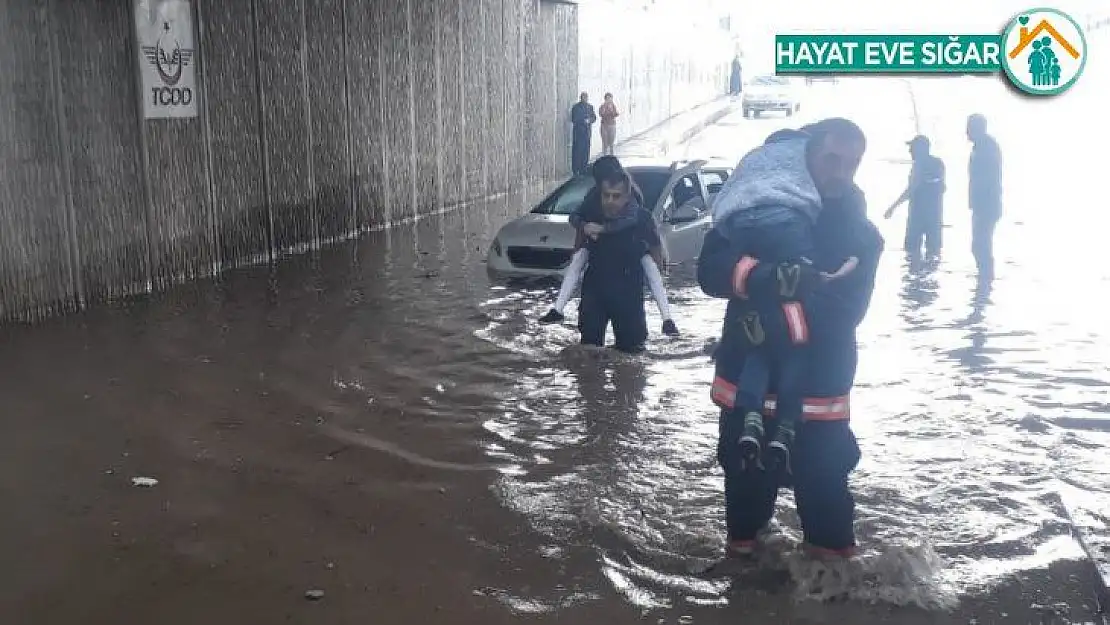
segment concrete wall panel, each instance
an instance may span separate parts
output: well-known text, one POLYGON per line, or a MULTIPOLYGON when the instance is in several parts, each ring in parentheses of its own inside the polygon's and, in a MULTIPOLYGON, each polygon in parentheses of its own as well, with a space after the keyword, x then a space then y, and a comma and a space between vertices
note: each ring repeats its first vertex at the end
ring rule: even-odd
POLYGON ((276 251, 284 251, 312 241, 317 230, 313 203, 314 185, 310 141, 311 118, 308 99, 307 66, 307 45, 305 27, 305 8, 307 0, 286 0, 280 3, 269 0, 256 0, 255 9, 259 56, 263 142, 268 197, 273 227, 273 242, 276 251))
POLYGON ((204 20, 198 39, 201 49, 208 52, 202 56, 204 87, 202 105, 206 115, 213 203, 214 235, 217 260, 224 266, 231 266, 269 255, 272 247, 272 227, 266 188, 261 135, 261 116, 254 7, 252 1, 234 2, 205 0, 201 10, 204 20))
POLYGON ((439 116, 437 142, 441 176, 443 206, 454 206, 466 199, 465 182, 466 170, 465 133, 463 119, 463 105, 466 95, 464 87, 463 73, 465 66, 461 58, 460 25, 461 3, 466 0, 441 0, 435 3, 437 15, 438 81, 439 116))
POLYGON ((307 86, 310 122, 309 130, 311 166, 315 195, 313 199, 319 238, 325 242, 353 232, 356 228, 351 178, 350 130, 348 112, 347 75, 346 0, 312 0, 306 2, 307 62, 307 86))
POLYGON ((52 32, 47 0, 7 6, 0 13, 0 29, 11 34, 0 38, 0 59, 9 60, 0 66, 0 145, 6 146, 0 153, 0 205, 7 208, 0 212, 0 235, 8 246, 0 274, 0 311, 19 311, 50 302, 63 309, 76 305, 71 299, 77 284, 72 265, 74 253, 69 235, 71 214, 68 205, 58 113, 65 104, 58 98, 52 63, 48 60, 57 52, 52 32), (9 70, 9 64, 35 66, 37 71, 23 72, 9 70))
MULTIPOLYGON (((149 259, 148 199, 136 74, 136 53, 133 42, 133 21, 127 4, 110 0, 58 0, 52 13, 58 36, 58 79, 60 86, 62 132, 74 217, 74 235, 80 259, 80 280, 87 299, 105 299, 128 294, 146 288, 151 278, 149 259)), ((22 67, 22 71, 40 71, 33 63, 22 67)))
POLYGON ((384 116, 387 141, 388 203, 386 210, 388 222, 392 223, 413 217, 415 213, 415 178, 413 170, 414 152, 413 88, 412 31, 409 5, 412 0, 379 0, 378 4, 383 7, 384 17, 383 25, 386 36, 382 42, 382 49, 384 88, 384 116))
POLYGON ((346 64, 348 91, 350 103, 351 141, 357 223, 360 229, 379 227, 385 224, 386 189, 384 111, 383 86, 384 63, 382 57, 382 41, 385 37, 380 3, 360 2, 356 0, 346 0, 347 31, 346 36, 347 53, 346 64))
POLYGON ((439 103, 437 95, 438 73, 438 39, 436 29, 436 8, 435 3, 412 1, 410 5, 411 13, 411 31, 414 153, 415 210, 419 215, 439 210, 442 205, 440 199, 441 175, 439 171, 439 159, 441 148, 437 142, 439 127, 439 103))

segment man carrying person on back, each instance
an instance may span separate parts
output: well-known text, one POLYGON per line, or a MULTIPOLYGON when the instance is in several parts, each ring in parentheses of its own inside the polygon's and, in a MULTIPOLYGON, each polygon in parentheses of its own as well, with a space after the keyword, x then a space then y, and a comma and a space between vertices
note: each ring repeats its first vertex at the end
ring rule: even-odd
MULTIPOLYGON (((603 232, 612 233, 636 226, 640 221, 643 210, 643 193, 629 176, 632 199, 624 212, 613 218, 607 218, 601 211, 600 182, 608 176, 624 174, 625 171, 616 157, 607 155, 598 158, 591 167, 594 185, 587 193, 581 204, 572 211, 569 217, 569 224, 576 229, 575 251, 565 273, 556 301, 544 316, 540 318, 540 323, 558 323, 564 320, 563 310, 580 284, 589 261, 589 252, 585 242, 603 232)), ((661 273, 665 263, 660 249, 653 255, 646 251, 641 260, 644 275, 663 320, 662 332, 669 336, 678 336, 679 332, 672 318, 669 303, 661 273)))
POLYGON ((643 295, 644 273, 644 254, 661 259, 661 242, 652 216, 633 199, 631 179, 625 171, 613 169, 601 176, 598 182, 600 197, 599 216, 588 219, 595 224, 617 219, 623 214, 635 214, 634 225, 616 231, 596 230, 584 242, 589 255, 582 282, 579 312, 579 327, 582 344, 603 346, 608 324, 612 322, 617 350, 632 353, 641 352, 648 335, 643 295))

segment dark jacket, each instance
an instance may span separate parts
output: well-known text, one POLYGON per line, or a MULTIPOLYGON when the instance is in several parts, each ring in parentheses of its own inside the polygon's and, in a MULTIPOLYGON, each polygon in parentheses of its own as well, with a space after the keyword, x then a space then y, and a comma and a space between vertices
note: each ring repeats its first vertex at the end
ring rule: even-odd
POLYGON ((606 294, 631 292, 642 299, 643 281, 642 257, 652 249, 660 245, 660 239, 652 216, 631 200, 625 212, 633 215, 634 225, 616 232, 604 232, 595 240, 586 238, 585 247, 590 253, 581 288, 584 294, 591 290, 606 294))
POLYGON ((591 125, 596 122, 597 118, 594 107, 590 103, 577 102, 571 109, 571 121, 577 131, 583 129, 588 130, 591 125))
MULTIPOLYGON (((833 397, 848 394, 853 386, 857 360, 856 328, 864 318, 870 303, 878 264, 884 245, 882 237, 866 215, 866 205, 862 192, 858 191, 855 195, 838 203, 826 202, 814 228, 815 265, 818 270, 835 271, 850 255, 859 257, 859 266, 849 276, 820 287, 807 302, 807 320, 810 330, 810 356, 806 395, 810 397, 833 397)), ((717 376, 736 384, 746 355, 740 318, 748 309, 748 303, 734 296, 732 280, 735 267, 745 254, 744 245, 733 246, 715 229, 706 235, 697 270, 699 282, 704 292, 713 297, 729 299, 722 336, 715 355, 717 376)), ((757 270, 749 277, 749 291, 756 291, 758 281, 771 281, 770 272, 757 270)))
POLYGON ((969 161, 969 205, 973 212, 996 216, 1001 212, 1002 196, 1001 163, 1001 152, 1000 147, 994 138, 987 134, 974 143, 969 161))

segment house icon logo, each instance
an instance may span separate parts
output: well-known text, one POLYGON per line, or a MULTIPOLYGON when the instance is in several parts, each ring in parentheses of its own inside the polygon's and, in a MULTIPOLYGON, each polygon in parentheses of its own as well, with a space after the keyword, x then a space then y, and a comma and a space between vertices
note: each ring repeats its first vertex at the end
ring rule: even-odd
POLYGON ((1030 9, 1016 16, 1003 32, 1002 39, 1003 56, 1002 65, 1007 76, 1020 89, 1028 94, 1041 96, 1057 95, 1069 89, 1081 75, 1087 60, 1087 44, 1083 30, 1075 20, 1063 12, 1049 8, 1030 9))

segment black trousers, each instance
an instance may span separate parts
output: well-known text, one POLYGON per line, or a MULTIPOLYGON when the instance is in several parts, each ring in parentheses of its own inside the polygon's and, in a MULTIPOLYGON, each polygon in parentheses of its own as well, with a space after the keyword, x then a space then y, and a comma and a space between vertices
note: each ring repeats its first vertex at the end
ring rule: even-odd
POLYGON ((612 323, 616 341, 615 346, 618 350, 633 353, 642 351, 648 334, 642 287, 638 288, 629 288, 604 291, 588 287, 583 288, 579 308, 578 321, 582 344, 603 346, 608 325, 612 323))
MULTIPOLYGON (((805 542, 816 547, 833 550, 855 547, 854 522, 854 499, 849 488, 848 477, 859 461, 860 451, 849 421, 802 422, 797 427, 792 457, 792 484, 805 542)), ((740 410, 725 410, 721 412, 718 459, 725 473, 726 520, 729 541, 754 540, 758 531, 765 527, 773 517, 780 484, 772 474, 761 471, 742 472, 738 441, 741 437, 743 416, 740 410)), ((767 436, 773 438, 775 419, 766 419, 767 436)))
POLYGON ((591 126, 586 126, 582 127, 576 126, 574 129, 572 139, 572 174, 579 174, 586 173, 589 160, 591 145, 591 126))
POLYGON ((923 243, 926 256, 934 257, 940 254, 942 246, 943 216, 941 206, 915 206, 910 208, 906 226, 904 246, 907 255, 914 257, 920 257, 923 243))

